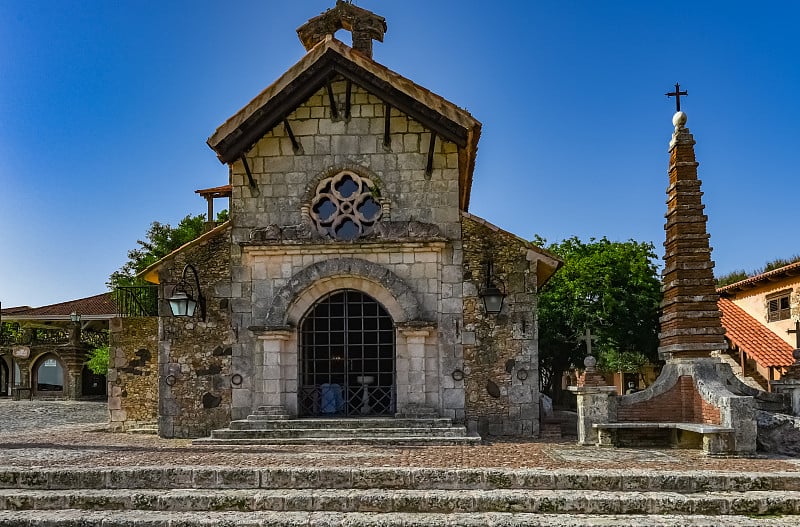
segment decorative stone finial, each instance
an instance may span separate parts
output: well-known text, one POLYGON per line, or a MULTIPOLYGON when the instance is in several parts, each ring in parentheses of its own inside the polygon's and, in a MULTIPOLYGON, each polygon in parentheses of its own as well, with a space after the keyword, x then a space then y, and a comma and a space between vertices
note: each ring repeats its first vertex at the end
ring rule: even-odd
POLYGON ((597 359, 594 356, 590 355, 584 359, 584 365, 587 372, 595 372, 596 370, 597 359))
POLYGON ((330 35, 341 29, 349 30, 352 34, 352 47, 372 59, 372 40, 383 42, 384 33, 388 30, 385 19, 367 10, 358 7, 347 1, 337 0, 336 6, 309 20, 297 30, 298 35, 305 48, 309 50, 330 35))
POLYGON ((676 129, 676 130, 684 127, 688 119, 686 114, 682 111, 677 111, 672 118, 672 122, 676 129))

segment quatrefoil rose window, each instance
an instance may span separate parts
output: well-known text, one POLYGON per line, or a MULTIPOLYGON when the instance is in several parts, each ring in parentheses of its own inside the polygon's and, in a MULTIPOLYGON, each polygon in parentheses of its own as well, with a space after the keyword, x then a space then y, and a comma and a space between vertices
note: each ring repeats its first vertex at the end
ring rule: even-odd
POLYGON ((382 213, 382 209, 380 204, 373 195, 374 186, 369 179, 360 176, 350 171, 343 171, 333 176, 322 180, 317 187, 316 194, 311 204, 310 215, 313 222, 321 234, 326 235, 334 239, 348 241, 353 240, 369 232, 380 218, 382 213))

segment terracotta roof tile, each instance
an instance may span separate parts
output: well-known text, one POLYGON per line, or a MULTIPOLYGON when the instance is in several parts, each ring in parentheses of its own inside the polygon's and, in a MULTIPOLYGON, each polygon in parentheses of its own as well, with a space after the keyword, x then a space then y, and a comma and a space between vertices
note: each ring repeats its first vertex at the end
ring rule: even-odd
POLYGON ((4 317, 21 317, 30 318, 37 317, 41 318, 56 317, 62 318, 67 316, 74 311, 82 316, 101 316, 106 315, 115 316, 117 311, 117 307, 112 298, 111 293, 105 293, 94 296, 40 307, 22 309, 13 308, 8 310, 3 310, 4 317))
POLYGON ((733 344, 737 346, 763 366, 787 366, 795 363, 792 354, 793 348, 786 342, 727 298, 720 298, 718 305, 722 313, 722 324, 726 330, 726 336, 733 344))

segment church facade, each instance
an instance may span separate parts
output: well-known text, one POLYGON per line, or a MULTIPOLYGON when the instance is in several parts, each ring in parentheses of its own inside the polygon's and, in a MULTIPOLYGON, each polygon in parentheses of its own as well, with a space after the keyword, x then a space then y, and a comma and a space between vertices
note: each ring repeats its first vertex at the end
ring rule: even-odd
POLYGON ((466 111, 372 60, 372 40, 384 40, 385 19, 343 1, 336 6, 297 29, 307 53, 301 60, 217 129, 207 142, 229 169, 230 219, 148 268, 142 276, 160 285, 159 350, 159 434, 165 437, 199 437, 261 408, 271 414, 293 417, 443 416, 464 424, 477 435, 539 435, 539 389, 536 309, 537 291, 561 264, 554 256, 468 212, 471 188, 481 124, 466 111), (172 316, 166 302, 177 293, 199 302, 193 318, 172 316), (354 33, 352 49, 331 36, 341 27, 354 33))

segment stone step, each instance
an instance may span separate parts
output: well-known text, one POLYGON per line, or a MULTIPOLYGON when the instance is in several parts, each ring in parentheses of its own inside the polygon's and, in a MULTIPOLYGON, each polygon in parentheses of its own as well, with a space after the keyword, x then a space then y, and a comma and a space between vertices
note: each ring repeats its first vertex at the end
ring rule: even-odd
POLYGON ((747 492, 752 491, 772 491, 778 495, 784 492, 800 492, 800 472, 768 473, 746 473, 699 471, 693 472, 626 470, 467 469, 370 467, 361 468, 339 467, 289 467, 243 468, 194 466, 164 467, 143 467, 54 468, 34 469, 23 467, 0 467, 0 489, 52 490, 63 489, 164 489, 176 488, 215 489, 368 489, 372 488, 417 490, 438 489, 489 490, 498 489, 611 491, 700 493, 711 491, 747 492))
POLYGON ((343 418, 298 418, 285 419, 281 418, 275 419, 275 416, 252 414, 245 420, 232 421, 230 428, 235 429, 234 425, 253 424, 263 425, 267 428, 293 428, 297 429, 308 428, 334 428, 338 429, 347 428, 385 428, 422 427, 437 428, 453 426, 450 418, 353 418, 349 419, 343 418))
POLYGON ((147 426, 143 426, 131 428, 125 431, 130 434, 145 435, 158 435, 158 425, 149 425, 147 426))
POLYGON ((228 437, 222 438, 218 437, 219 433, 223 435, 237 431, 225 430, 214 430, 210 438, 201 438, 192 440, 192 445, 245 446, 313 445, 322 446, 374 445, 387 446, 450 446, 481 443, 481 437, 460 436, 456 435, 451 437, 443 436, 408 435, 354 435, 347 437, 335 437, 329 434, 322 437, 303 436, 299 437, 254 437, 253 434, 257 434, 261 431, 240 431, 245 435, 232 438, 228 437))
POLYGON ((391 428, 387 427, 369 428, 365 427, 347 428, 262 428, 257 424, 244 422, 228 428, 212 431, 212 438, 274 438, 317 437, 392 436, 454 437, 467 435, 466 428, 462 426, 440 427, 401 427, 391 428))
POLYGON ((614 527, 618 526, 657 527, 693 526, 702 527, 796 527, 800 519, 796 516, 774 517, 753 517, 742 515, 714 516, 706 515, 574 515, 510 513, 459 513, 445 514, 316 512, 310 513, 286 512, 173 512, 167 515, 160 511, 103 511, 56 510, 52 511, 0 511, 0 527, 176 527, 343 527, 347 526, 376 527, 420 527, 424 526, 445 527, 614 527))
POLYGON ((578 514, 781 515, 800 515, 800 492, 775 493, 770 491, 683 493, 609 491, 503 490, 459 490, 335 489, 231 489, 223 490, 201 489, 156 489, 50 490, 6 489, 0 491, 0 510, 134 510, 195 512, 200 511, 282 511, 305 512, 330 511, 346 512, 468 513, 510 512, 525 513, 578 514))

